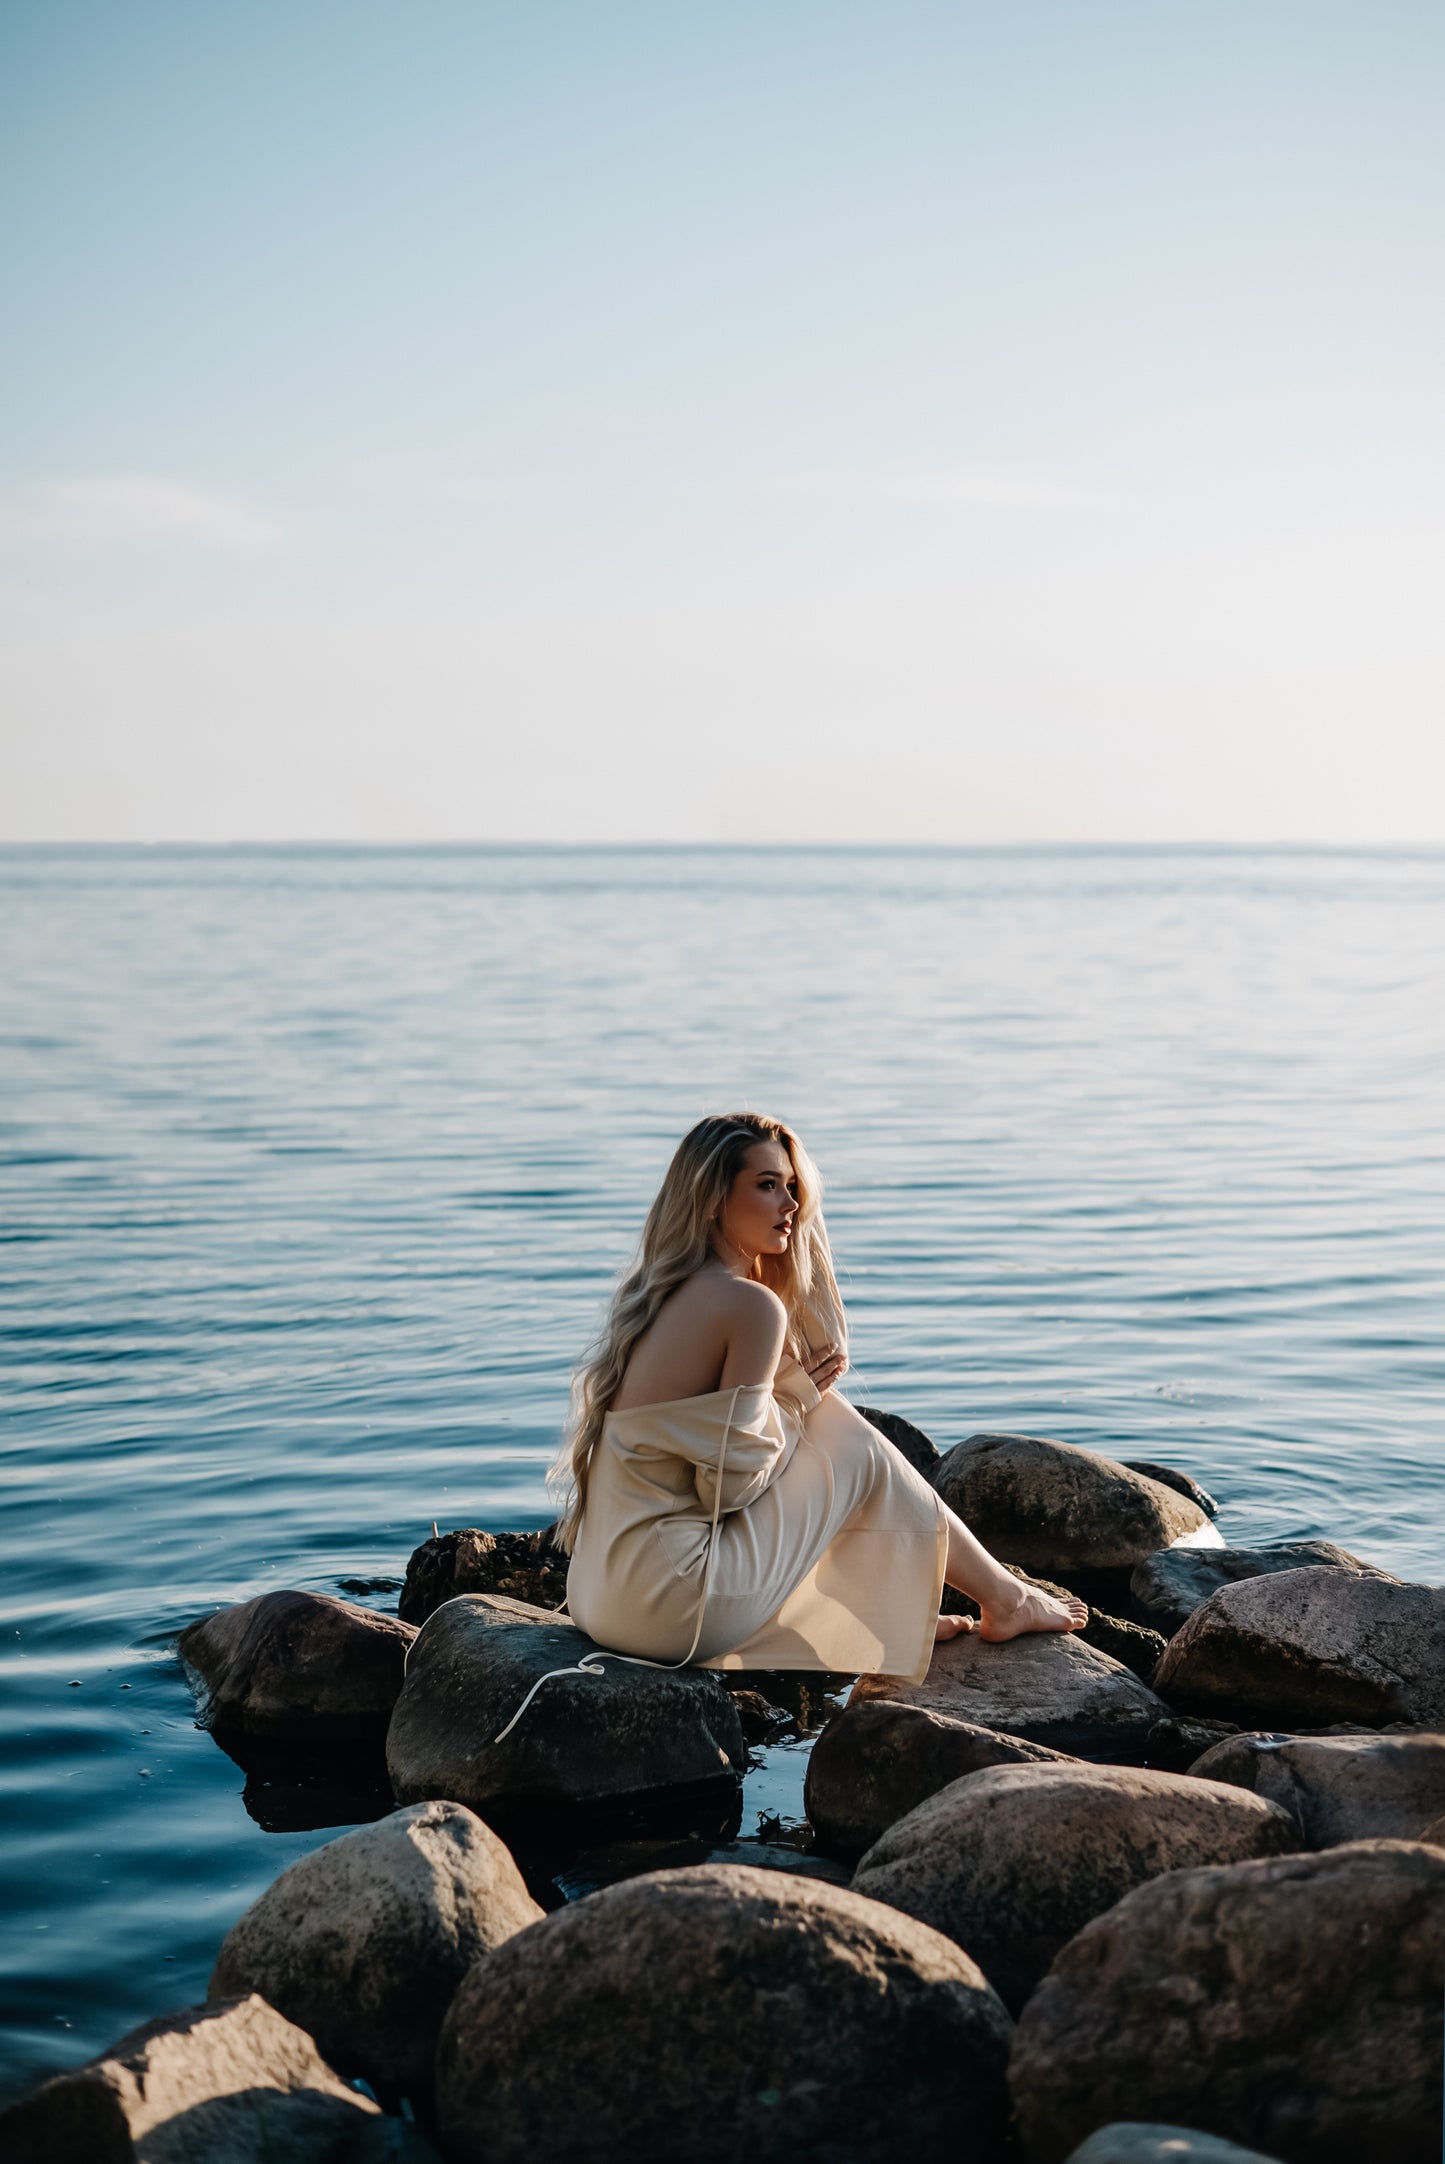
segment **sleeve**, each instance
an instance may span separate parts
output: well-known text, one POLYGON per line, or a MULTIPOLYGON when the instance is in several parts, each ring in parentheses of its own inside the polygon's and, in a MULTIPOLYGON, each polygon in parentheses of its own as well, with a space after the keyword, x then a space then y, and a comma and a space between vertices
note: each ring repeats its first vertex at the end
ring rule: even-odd
POLYGON ((717 1448, 709 1452, 706 1462, 700 1457, 694 1461, 694 1478, 697 1494, 710 1514, 716 1506, 724 1515, 743 1508, 764 1493, 789 1451, 790 1439, 770 1391, 748 1388, 737 1392, 717 1448), (718 1495, 718 1461, 722 1462, 721 1499, 718 1495))

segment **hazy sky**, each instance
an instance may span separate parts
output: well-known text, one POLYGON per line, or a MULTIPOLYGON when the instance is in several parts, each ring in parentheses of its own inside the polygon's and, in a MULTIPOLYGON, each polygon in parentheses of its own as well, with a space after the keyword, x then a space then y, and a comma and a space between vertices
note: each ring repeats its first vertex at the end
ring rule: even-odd
POLYGON ((1441 226, 1445 8, 1396 0, 987 0, 456 0, 4 0, 0 10, 3 444, 0 448, 0 837, 1445 839, 1441 226))

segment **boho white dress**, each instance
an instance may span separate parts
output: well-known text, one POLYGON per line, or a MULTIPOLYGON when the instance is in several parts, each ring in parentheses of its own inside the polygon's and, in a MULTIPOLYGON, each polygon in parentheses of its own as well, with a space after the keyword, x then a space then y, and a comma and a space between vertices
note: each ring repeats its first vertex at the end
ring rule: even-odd
POLYGON ((799 1363, 786 1360, 771 1385, 747 1385, 607 1415, 591 1463, 586 1498, 567 1580, 571 1618, 601 1646, 645 1661, 722 1669, 777 1668, 881 1672, 921 1680, 930 1662, 948 1549, 941 1499, 886 1438, 835 1392, 820 1395, 799 1363))

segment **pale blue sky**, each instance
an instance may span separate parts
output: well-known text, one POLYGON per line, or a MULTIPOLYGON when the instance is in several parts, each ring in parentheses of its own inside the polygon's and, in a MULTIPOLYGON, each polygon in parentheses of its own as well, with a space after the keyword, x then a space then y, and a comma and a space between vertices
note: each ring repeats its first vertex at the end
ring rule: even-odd
POLYGON ((1437 4, 968 4, 802 0, 378 5, 361 0, 6 0, 0 15, 4 435, 0 453, 0 837, 1445 839, 1441 226, 1443 13, 1437 4))

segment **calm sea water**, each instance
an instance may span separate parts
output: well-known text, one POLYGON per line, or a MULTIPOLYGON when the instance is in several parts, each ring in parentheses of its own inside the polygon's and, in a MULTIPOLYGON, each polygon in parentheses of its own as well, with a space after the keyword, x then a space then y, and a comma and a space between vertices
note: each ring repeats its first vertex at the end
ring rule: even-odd
POLYGON ((173 1640, 193 1616, 268 1587, 395 1579, 431 1525, 545 1523, 543 1477, 566 1405, 568 1368, 594 1327, 677 1135, 703 1111, 752 1105, 795 1121, 820 1159, 854 1335, 854 1395, 911 1415, 944 1447, 979 1428, 1021 1427, 1186 1467, 1223 1498, 1226 1540, 1326 1535, 1407 1576, 1445 1579, 1445 854, 158 849, 0 852, 0 1462, 6 1538, 0 1588, 0 2004, 5 2089, 80 2058, 151 2013, 198 1998, 226 1928, 282 1867, 330 1832, 291 1824, 194 1723, 173 1640))

